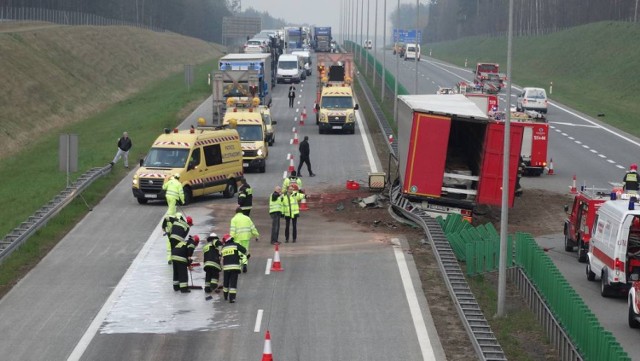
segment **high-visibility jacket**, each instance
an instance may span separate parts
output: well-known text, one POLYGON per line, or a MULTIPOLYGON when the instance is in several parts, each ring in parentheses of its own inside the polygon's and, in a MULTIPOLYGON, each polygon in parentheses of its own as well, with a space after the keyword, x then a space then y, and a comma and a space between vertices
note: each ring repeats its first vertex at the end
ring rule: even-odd
POLYGON ((248 209, 252 209, 252 201, 253 195, 252 188, 247 184, 243 184, 238 191, 239 192, 238 197, 238 204, 240 208, 244 210, 248 209))
POLYGON ((634 171, 630 171, 625 174, 625 175, 623 179, 624 185, 624 190, 627 191, 638 191, 640 185, 638 177, 638 173, 634 171))
POLYGON ((284 194, 282 198, 283 209, 283 213, 285 217, 293 218, 300 213, 299 203, 305 198, 304 194, 298 192, 294 192, 290 194, 284 194))
POLYGON ((184 202, 184 191, 181 183, 175 178, 171 177, 171 178, 168 182, 164 183, 162 189, 165 190, 165 198, 172 198, 184 202))
POLYGON ((213 242, 207 242, 203 247, 203 256, 204 262, 203 269, 214 268, 219 270, 221 269, 220 260, 221 255, 220 252, 223 244, 219 241, 213 242))
POLYGON ((230 234, 236 242, 241 243, 248 242, 252 236, 259 237, 259 233, 256 228, 254 224, 250 218, 242 213, 236 213, 234 217, 231 219, 230 226, 230 234))
POLYGON ((299 189, 302 189, 302 181, 299 177, 295 177, 291 176, 289 177, 284 179, 282 187, 283 193, 286 193, 286 189, 287 190, 289 185, 294 183, 297 184, 299 189))
POLYGON ((241 271, 240 261, 241 263, 241 254, 246 254, 247 250, 241 245, 237 243, 232 240, 225 243, 221 251, 223 263, 223 271, 241 271))
POLYGON ((178 218, 173 221, 171 230, 170 235, 170 241, 174 244, 181 242, 184 242, 189 232, 190 228, 186 221, 182 218, 178 218))
POLYGON ((168 235, 170 235, 172 230, 173 222, 175 221, 175 217, 171 216, 173 215, 166 215, 164 216, 162 224, 162 228, 164 232, 168 235))
POLYGON ((275 192, 270 196, 269 201, 269 214, 276 213, 282 213, 282 195, 279 193, 275 192))
POLYGON ((174 262, 178 262, 188 264, 188 259, 192 256, 196 246, 192 239, 188 239, 187 241, 183 241, 178 243, 172 250, 172 254, 171 259, 174 262))

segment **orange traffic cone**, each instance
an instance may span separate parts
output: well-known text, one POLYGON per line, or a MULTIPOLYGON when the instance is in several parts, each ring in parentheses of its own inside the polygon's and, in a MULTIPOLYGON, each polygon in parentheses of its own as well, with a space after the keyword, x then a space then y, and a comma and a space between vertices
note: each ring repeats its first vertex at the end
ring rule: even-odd
POLYGON ((302 112, 300 122, 301 127, 307 119, 307 115, 306 106, 304 106, 302 112))
POLYGON ((273 358, 271 346, 271 340, 270 333, 267 329, 266 333, 264 346, 263 351, 263 355, 261 361, 273 361, 273 358))
POLYGON ((392 144, 394 140, 394 138, 393 134, 391 134, 388 136, 388 140, 390 144, 392 144))
POLYGON ((301 200, 300 207, 299 209, 302 211, 306 211, 309 210, 306 200, 306 196, 301 200))
POLYGON ((577 194, 576 180, 576 176, 574 173, 573 177, 573 181, 571 186, 570 187, 570 193, 573 194, 577 194))
POLYGON ((298 132, 294 133, 293 144, 295 145, 299 144, 298 133, 296 133, 298 132))
POLYGON ((295 170, 294 161, 292 156, 290 159, 290 163, 288 168, 288 172, 290 173, 295 170))
POLYGON ((551 157, 548 169, 548 173, 546 174, 550 175, 554 175, 553 159, 551 157))
POLYGON ((283 271, 283 267, 282 269, 279 253, 279 245, 277 244, 275 244, 275 252, 273 262, 272 264, 271 271, 283 271))

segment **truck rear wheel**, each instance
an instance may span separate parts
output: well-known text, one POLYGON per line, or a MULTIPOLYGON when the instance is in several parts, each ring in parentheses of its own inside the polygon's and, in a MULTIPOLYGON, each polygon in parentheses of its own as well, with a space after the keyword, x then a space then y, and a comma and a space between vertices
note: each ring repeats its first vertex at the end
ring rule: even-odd
POLYGON ((633 305, 631 297, 628 301, 628 309, 629 307, 628 316, 628 323, 630 328, 634 328, 635 329, 640 328, 640 323, 637 318, 638 318, 638 316, 635 312, 633 308, 633 305))
POLYGON ((145 198, 140 197, 138 198, 137 199, 138 203, 141 204, 147 204, 148 200, 145 198))
POLYGON ((569 237, 567 228, 565 231, 565 251, 568 252, 573 252, 573 243, 569 237))
POLYGON ((578 244, 578 252, 577 250, 578 256, 577 258, 579 263, 585 263, 587 260, 587 249, 586 249, 583 241, 579 239, 578 244))
POLYGON ((192 191, 190 187, 184 187, 184 205, 186 205, 190 204, 193 200, 193 196, 192 191))
POLYGON ((589 261, 588 263, 587 261, 586 270, 587 280, 590 281, 594 281, 596 276, 594 272, 592 272, 589 261))
POLYGON ((603 271, 601 275, 601 296, 604 297, 610 297, 611 295, 611 285, 608 284, 608 276, 606 271, 603 271))

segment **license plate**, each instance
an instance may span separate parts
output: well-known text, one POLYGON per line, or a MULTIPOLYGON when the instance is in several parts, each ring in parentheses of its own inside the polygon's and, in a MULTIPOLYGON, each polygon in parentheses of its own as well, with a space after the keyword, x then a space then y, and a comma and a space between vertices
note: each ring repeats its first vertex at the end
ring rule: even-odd
POLYGON ((145 198, 157 198, 157 195, 155 194, 145 194, 145 198))
POLYGON ((332 126, 332 129, 342 129, 342 126, 332 126))
POLYGON ((249 167, 249 163, 243 163, 243 167, 249 167))

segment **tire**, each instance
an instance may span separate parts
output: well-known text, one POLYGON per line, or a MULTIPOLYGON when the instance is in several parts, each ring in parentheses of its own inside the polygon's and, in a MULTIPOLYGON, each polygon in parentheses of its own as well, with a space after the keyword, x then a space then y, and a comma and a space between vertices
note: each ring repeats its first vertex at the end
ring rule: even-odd
POLYGON ((234 181, 232 180, 230 180, 227 184, 224 191, 222 192, 224 198, 231 198, 235 195, 236 191, 236 186, 234 181))
POLYGON ((596 276, 594 272, 592 272, 589 261, 588 263, 587 261, 586 270, 587 280, 590 281, 595 281, 596 276))
POLYGON ((190 187, 185 187, 184 190, 184 205, 186 205, 190 204, 193 200, 193 196, 192 191, 190 187))
POLYGON ((349 134, 353 134, 351 135, 355 134, 355 126, 354 128, 349 130, 349 134))
POLYGON ((565 251, 568 252, 573 252, 573 243, 570 239, 568 233, 568 227, 565 226, 565 229, 564 234, 565 232, 564 239, 565 251))
MULTIPOLYGON (((264 165, 260 167, 259 167, 258 171, 261 173, 265 173, 266 171, 266 165, 267 164, 264 165)), ((265 162, 266 163, 266 160, 265 162)))
POLYGON ((144 198, 137 198, 137 202, 140 204, 146 204, 148 203, 148 199, 144 198))
POLYGON ((318 129, 319 134, 324 134, 324 130, 320 127, 318 129))
POLYGON ((578 243, 577 258, 578 262, 582 263, 586 263, 587 261, 587 252, 585 248, 584 249, 584 244, 582 240, 579 239, 577 243, 578 243))
POLYGON ((640 328, 640 323, 637 319, 638 315, 634 312, 631 298, 629 296, 628 305, 628 323, 629 327, 635 329, 640 328))
POLYGON ((607 272, 603 270, 602 274, 601 275, 601 296, 604 297, 610 297, 611 295, 611 290, 612 286, 608 285, 607 286, 608 278, 607 272))

